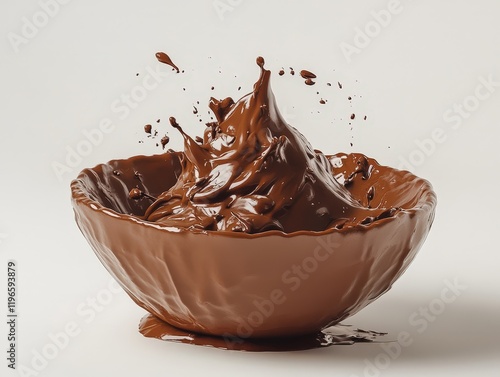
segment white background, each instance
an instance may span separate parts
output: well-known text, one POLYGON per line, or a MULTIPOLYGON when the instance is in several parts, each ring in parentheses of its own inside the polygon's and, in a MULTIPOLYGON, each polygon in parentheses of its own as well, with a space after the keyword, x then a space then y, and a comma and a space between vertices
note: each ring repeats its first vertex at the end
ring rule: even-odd
MULTIPOLYGON (((6 313, 6 263, 10 258, 18 263, 18 364, 37 370, 36 376, 130 376, 253 375, 298 376, 310 374, 330 376, 494 376, 500 368, 500 283, 498 245, 494 247, 500 220, 498 157, 500 80, 500 5, 499 1, 401 1, 389 20, 381 21, 373 14, 389 7, 387 0, 349 2, 313 1, 117 1, 70 1, 44 18, 39 2, 31 1, 3 1, 0 7, 0 181, 0 272, 0 313, 6 313), (197 100, 204 121, 209 121, 206 110, 209 97, 239 96, 249 92, 258 74, 255 57, 264 55, 267 67, 275 73, 285 66, 286 76, 273 75, 272 86, 286 119, 304 133, 315 147, 327 153, 360 151, 384 164, 399 167, 402 160, 413 161, 412 171, 433 183, 439 202, 434 226, 418 257, 390 292, 346 322, 363 328, 390 332, 393 337, 406 330, 413 342, 393 358, 380 345, 366 344, 282 354, 229 352, 146 339, 137 332, 137 324, 144 313, 123 293, 109 293, 110 278, 76 227, 70 203, 69 183, 81 169, 116 158, 160 152, 141 130, 144 124, 162 120, 155 128, 171 137, 171 148, 181 148, 180 138, 165 122, 173 114, 191 135, 200 134, 203 127, 191 111, 197 100), (151 69, 166 72, 160 83, 128 116, 112 110, 111 105, 137 88, 151 69), (86 140, 83 131, 95 130, 103 119, 110 119, 115 127, 58 178, 54 164, 66 164, 67 153, 86 140), (319 77, 315 87, 306 87, 298 76, 288 75, 288 67, 313 70, 319 77), (60 334, 70 324, 77 333, 55 355, 50 334, 60 334), (155 51, 167 52, 186 73, 177 75, 155 60, 155 51), (462 286, 452 302, 442 305, 441 296, 449 281, 462 286), (465 101, 466 113, 453 120, 443 118, 465 101), (372 36, 365 47, 356 35, 367 27, 372 36), (54 359, 33 365, 34 356, 45 351, 54 359), (479 89, 480 100, 473 98, 483 79, 497 84, 479 89), (349 43, 357 51, 346 58, 341 48, 349 43), (357 115, 351 131, 347 119, 352 111, 357 115), (41 26, 34 31, 22 25, 35 21, 41 26), (422 142, 441 132, 440 142, 422 142), (427 309, 431 316, 425 321, 420 311, 427 309), (13 34, 26 39, 16 45, 13 34), (98 298, 95 310, 88 304, 98 298), (330 101, 320 106, 320 96, 330 101), (417 144, 427 147, 425 155, 417 144)), ((7 327, 2 326, 0 348, 5 356, 7 327)), ((1 375, 13 375, 2 355, 1 375)))

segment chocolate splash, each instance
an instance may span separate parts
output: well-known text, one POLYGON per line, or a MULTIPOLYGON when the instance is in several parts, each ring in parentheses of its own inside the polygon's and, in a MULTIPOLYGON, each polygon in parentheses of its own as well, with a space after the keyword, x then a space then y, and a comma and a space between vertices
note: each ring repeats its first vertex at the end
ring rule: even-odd
POLYGON ((161 141, 162 149, 165 149, 165 146, 169 143, 170 139, 169 137, 165 135, 165 136, 161 138, 161 141))
POLYGON ((166 64, 170 66, 174 69, 175 69, 178 74, 180 72, 179 68, 175 65, 171 59, 166 53, 162 52, 158 52, 157 54, 156 52, 156 58, 157 58, 159 62, 166 64))
POLYGON ((135 303, 152 314, 141 321, 140 331, 146 336, 197 344, 221 345, 227 335, 234 345, 259 346, 251 350, 282 350, 284 339, 302 349, 318 346, 318 334, 322 346, 333 342, 375 340, 381 334, 356 330, 335 326, 342 331, 334 332, 332 327, 360 310, 386 292, 408 267, 425 240, 434 219, 436 196, 428 182, 407 172, 380 165, 373 159, 360 154, 338 154, 328 157, 313 149, 299 132, 285 123, 277 110, 269 84, 269 74, 261 62, 261 76, 253 92, 235 103, 230 99, 211 102, 220 121, 208 126, 201 146, 191 148, 192 142, 172 117, 169 122, 182 133, 189 148, 185 151, 115 160, 82 171, 71 184, 72 198, 76 222, 101 262, 135 303), (252 234, 227 231, 207 231, 198 220, 205 220, 214 209, 214 223, 223 225, 220 212, 229 211, 223 204, 228 205, 235 214, 252 225, 272 219, 276 230, 262 231, 252 234), (150 207, 150 200, 161 195, 166 206, 173 199, 187 201, 186 223, 165 217, 174 227, 144 220, 142 216, 150 207), (217 192, 213 198, 195 199, 199 191, 204 195, 217 192), (180 193, 178 198, 166 198, 167 193, 180 193), (184 192, 179 187, 179 180, 188 184, 184 192), (337 219, 326 211, 336 209, 337 219), (302 229, 290 234, 280 230, 302 229), (289 194, 297 195, 295 200, 286 199, 289 194), (202 161, 207 155, 216 159, 202 161), (224 180, 217 181, 216 171, 224 180), (235 206, 239 197, 244 202, 235 206), (307 231, 324 227, 322 231, 307 231), (197 226, 189 226, 192 219, 197 226))
MULTIPOLYGON (((320 151, 314 150, 302 134, 287 124, 280 114, 270 87, 270 72, 264 68, 264 59, 258 56, 257 63, 261 70, 260 77, 251 93, 234 102, 230 97, 220 101, 212 97, 209 105, 218 120, 207 125, 201 145, 186 134, 174 118, 170 118, 171 125, 179 131, 184 139, 184 157, 182 161, 182 171, 176 184, 167 191, 163 192, 147 210, 143 218, 148 221, 186 229, 225 230, 238 232, 255 233, 271 230, 280 230, 287 233, 303 230, 319 231, 334 227, 347 227, 354 226, 368 219, 375 220, 389 208, 370 209, 360 205, 332 175, 329 161, 320 151)), ((349 183, 353 183, 355 178, 350 176, 349 183)))

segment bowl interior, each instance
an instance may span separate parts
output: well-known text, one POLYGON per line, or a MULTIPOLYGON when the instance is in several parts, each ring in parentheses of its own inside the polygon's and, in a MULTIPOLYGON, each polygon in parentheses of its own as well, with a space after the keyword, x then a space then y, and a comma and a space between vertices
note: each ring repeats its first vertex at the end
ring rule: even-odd
MULTIPOLYGON (((147 156, 136 156, 128 159, 116 160, 82 171, 78 178, 78 182, 80 194, 98 203, 102 206, 124 215, 142 216, 152 201, 145 197, 138 200, 130 200, 129 195, 130 190, 135 187, 152 196, 156 197, 174 185, 181 171, 181 165, 182 151, 157 155, 147 156)), ((362 205, 373 208, 387 208, 396 207, 406 211, 413 211, 428 206, 434 206, 436 200, 430 184, 425 180, 417 177, 406 171, 402 171, 380 165, 373 159, 367 158, 370 165, 370 174, 366 180, 360 175, 354 176, 354 182, 346 187, 353 197, 362 205)), ((349 154, 340 153, 328 157, 332 165, 332 174, 343 183, 356 169, 359 159, 366 156, 357 153, 349 154)))

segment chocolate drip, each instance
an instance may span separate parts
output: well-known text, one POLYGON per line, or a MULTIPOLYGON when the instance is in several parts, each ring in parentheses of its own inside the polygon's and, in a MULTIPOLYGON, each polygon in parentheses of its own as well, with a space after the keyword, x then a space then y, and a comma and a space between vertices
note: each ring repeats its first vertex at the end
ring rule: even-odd
POLYGON ((315 74, 307 70, 301 70, 300 73, 301 77, 305 79, 313 79, 317 77, 315 74))

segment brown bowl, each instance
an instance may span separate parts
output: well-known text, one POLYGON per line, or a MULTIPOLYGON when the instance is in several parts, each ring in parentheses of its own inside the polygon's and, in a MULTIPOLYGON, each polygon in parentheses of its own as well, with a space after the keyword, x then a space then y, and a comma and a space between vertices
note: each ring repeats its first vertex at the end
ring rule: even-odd
MULTIPOLYGON (((349 188, 356 199, 365 204, 368 192, 373 192, 372 207, 401 207, 396 215, 367 224, 343 229, 329 229, 321 232, 301 231, 288 234, 278 231, 271 231, 255 234, 207 231, 196 231, 167 227, 139 219, 151 202, 146 198, 136 201, 128 199, 129 190, 135 186, 156 197, 174 184, 180 171, 179 152, 151 156, 138 156, 123 160, 117 160, 82 171, 71 184, 73 205, 77 224, 105 267, 139 306, 171 325, 185 330, 207 334, 243 337, 270 337, 302 335, 319 331, 352 315, 383 294, 406 269, 425 240, 434 218, 436 197, 429 182, 410 173, 379 165, 374 159, 367 159, 373 167, 369 179, 358 178, 349 188)), ((339 154, 330 157, 333 173, 339 180, 346 179, 355 169, 359 154, 339 154)))

